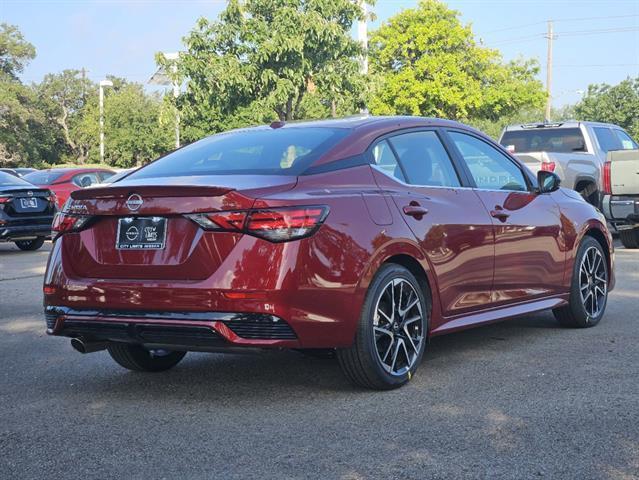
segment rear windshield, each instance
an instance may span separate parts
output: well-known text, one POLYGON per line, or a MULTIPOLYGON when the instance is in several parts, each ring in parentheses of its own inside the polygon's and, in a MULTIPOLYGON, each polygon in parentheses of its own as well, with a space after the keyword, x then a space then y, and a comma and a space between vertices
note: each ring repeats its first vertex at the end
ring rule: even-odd
POLYGON ((5 172, 0 171, 0 186, 31 186, 31 184, 15 176, 5 172))
POLYGON ((290 127, 277 129, 272 128, 238 131, 215 135, 201 140, 167 155, 128 176, 127 179, 178 176, 249 174, 266 175, 299 175, 318 158, 349 133, 348 129, 290 127))
POLYGON ((38 171, 36 172, 30 173, 22 177, 27 181, 37 185, 50 185, 63 175, 66 172, 60 171, 38 171))
POLYGON ((517 153, 538 152, 542 151, 560 153, 585 152, 586 148, 583 134, 579 128, 535 128, 528 130, 517 130, 504 132, 500 143, 512 153, 517 153))

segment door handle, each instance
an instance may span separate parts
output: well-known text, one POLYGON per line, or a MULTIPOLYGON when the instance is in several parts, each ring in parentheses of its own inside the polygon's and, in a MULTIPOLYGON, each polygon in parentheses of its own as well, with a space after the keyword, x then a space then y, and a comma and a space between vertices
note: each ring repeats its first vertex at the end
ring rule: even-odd
POLYGON ((419 205, 417 202, 411 202, 411 204, 403 207, 403 214, 414 217, 418 220, 424 215, 428 213, 428 209, 419 205))
POLYGON ((502 222, 504 222, 508 219, 510 215, 504 211, 503 207, 499 206, 501 205, 496 205, 494 209, 490 211, 490 215, 494 218, 496 218, 502 222))

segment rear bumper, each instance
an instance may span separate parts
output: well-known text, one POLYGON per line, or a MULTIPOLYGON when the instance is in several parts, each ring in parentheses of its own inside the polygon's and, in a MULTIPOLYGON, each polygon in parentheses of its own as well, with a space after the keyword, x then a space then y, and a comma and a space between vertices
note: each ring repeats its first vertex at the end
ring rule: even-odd
MULTIPOLYGON (((349 262, 349 252, 340 253, 340 264, 345 270, 335 268, 335 262, 310 268, 325 245, 317 245, 319 235, 293 243, 273 245, 246 235, 237 244, 234 251, 212 275, 202 280, 85 278, 75 272, 68 253, 63 246, 65 235, 54 241, 44 279, 44 304, 48 312, 57 312, 59 319, 50 334, 68 336, 79 334, 64 327, 80 321, 87 326, 101 324, 112 325, 145 325, 172 328, 206 328, 216 333, 226 346, 290 348, 329 348, 346 347, 352 344, 365 295, 365 288, 360 283, 364 262, 349 262), (292 331, 295 337, 281 338, 268 336, 250 337, 240 323, 232 324, 228 316, 278 317, 292 331)), ((133 335, 126 340, 139 342, 140 338, 133 335)), ((324 242, 327 248, 335 243, 324 242)))
POLYGON ((50 306, 45 309, 47 333, 51 335, 70 337, 82 337, 86 340, 131 343, 157 347, 161 346, 177 350, 217 350, 235 347, 282 348, 298 348, 300 344, 296 334, 289 324, 279 317, 264 314, 213 312, 164 312, 101 310, 76 310, 66 307, 56 307, 50 306))
POLYGON ((23 225, 0 224, 0 242, 13 241, 23 239, 29 239, 39 237, 51 238, 51 223, 45 224, 23 225))
POLYGON ((627 196, 618 196, 604 195, 602 201, 602 210, 606 218, 613 226, 617 230, 633 228, 639 224, 639 195, 627 196))

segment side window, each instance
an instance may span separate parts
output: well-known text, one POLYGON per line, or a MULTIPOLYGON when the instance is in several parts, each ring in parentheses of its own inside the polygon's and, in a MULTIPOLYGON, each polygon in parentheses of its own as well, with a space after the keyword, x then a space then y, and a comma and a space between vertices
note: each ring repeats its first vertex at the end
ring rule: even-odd
POLYGON ((621 142, 617 136, 613 133, 612 129, 605 127, 593 127, 596 136, 601 149, 606 153, 610 151, 621 150, 622 146, 621 142))
POLYGON ((100 171, 102 172, 97 172, 98 177, 100 182, 102 182, 107 179, 115 175, 114 173, 105 171, 100 171))
POLYGON ((614 131, 620 141, 623 150, 632 150, 639 149, 639 147, 635 141, 624 131, 615 129, 614 131))
POLYGON ((520 168, 509 158, 491 145, 473 136, 457 132, 448 132, 460 152, 469 169, 477 187, 481 189, 521 191, 528 191, 524 175, 520 168))
POLYGON ((459 187, 460 183, 450 158, 436 133, 432 131, 424 131, 402 134, 391 138, 390 141, 396 152, 410 184, 428 186, 459 187))
POLYGON ((373 147, 372 151, 375 164, 380 169, 390 176, 398 179, 403 182, 407 182, 401 169, 398 164, 395 156, 386 140, 384 140, 373 147))
POLYGON ((94 173, 84 173, 76 175, 71 182, 78 186, 83 188, 98 183, 98 176, 94 173))

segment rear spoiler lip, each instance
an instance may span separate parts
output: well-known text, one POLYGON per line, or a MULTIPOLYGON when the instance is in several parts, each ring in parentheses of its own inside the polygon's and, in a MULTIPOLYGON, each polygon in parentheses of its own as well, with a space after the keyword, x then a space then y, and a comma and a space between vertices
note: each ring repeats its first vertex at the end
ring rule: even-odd
POLYGON ((77 190, 71 193, 72 200, 89 200, 112 199, 125 198, 133 194, 137 194, 143 197, 191 197, 220 196, 228 193, 237 189, 232 187, 214 186, 180 185, 173 186, 159 185, 115 185, 111 186, 88 188, 77 190))

